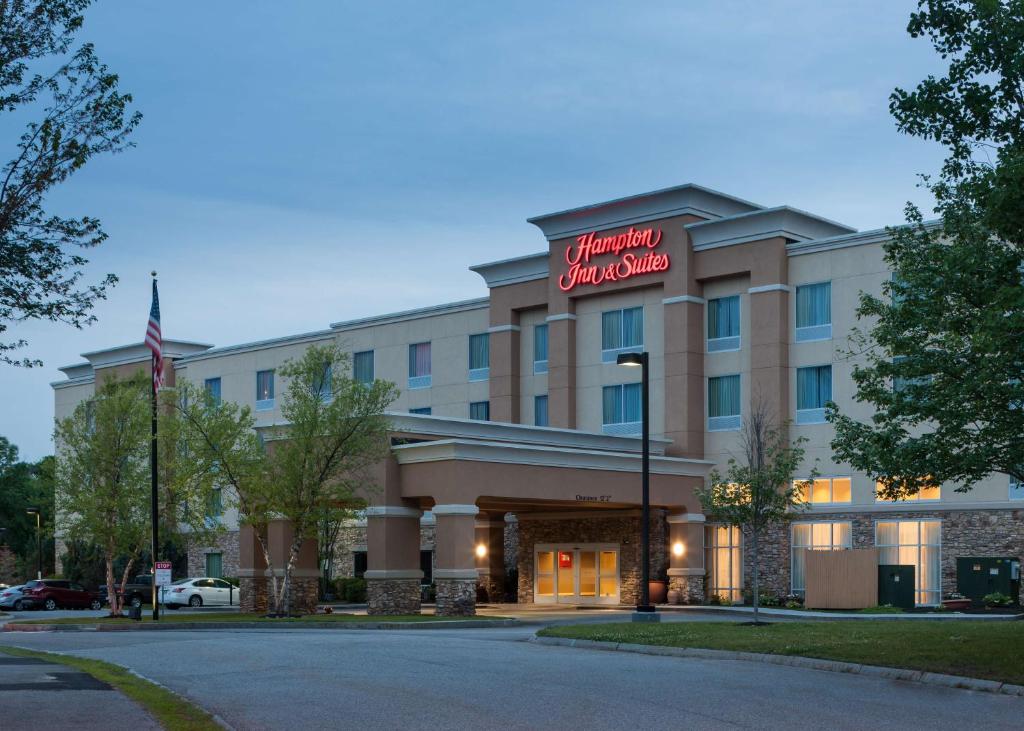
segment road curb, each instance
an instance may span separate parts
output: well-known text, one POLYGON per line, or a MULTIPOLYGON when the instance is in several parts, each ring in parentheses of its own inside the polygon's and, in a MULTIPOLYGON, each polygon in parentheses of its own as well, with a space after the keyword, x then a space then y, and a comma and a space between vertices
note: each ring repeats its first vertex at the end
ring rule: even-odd
POLYGON ((277 630, 312 629, 335 630, 397 630, 453 628, 458 629, 519 626, 520 622, 516 619, 496 620, 462 620, 407 622, 318 622, 289 621, 280 623, 269 622, 174 622, 153 624, 128 622, 120 624, 24 624, 9 622, 0 627, 3 632, 115 632, 138 631, 197 631, 267 629, 277 630))
MULTIPOLYGON (((807 621, 900 621, 919 622, 942 621, 946 622, 969 621, 982 621, 991 622, 1024 620, 1024 613, 1008 614, 965 614, 956 612, 942 613, 922 613, 864 614, 849 612, 826 612, 810 610, 792 610, 781 608, 767 608, 761 607, 758 614, 769 617, 801 619, 807 621)), ((749 616, 753 614, 752 608, 745 606, 680 605, 658 605, 658 612, 684 614, 689 612, 714 613, 749 616)))
POLYGON ((630 643, 621 643, 565 638, 533 636, 530 641, 542 645, 606 651, 612 651, 661 656, 747 661, 875 677, 1014 696, 1024 696, 1024 686, 995 681, 914 670, 861 664, 806 657, 682 647, 655 646, 630 643))

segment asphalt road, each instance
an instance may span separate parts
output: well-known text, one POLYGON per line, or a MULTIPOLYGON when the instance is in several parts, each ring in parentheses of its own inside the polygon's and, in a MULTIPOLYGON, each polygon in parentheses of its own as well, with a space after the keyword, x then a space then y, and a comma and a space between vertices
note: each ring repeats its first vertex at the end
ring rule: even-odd
POLYGON ((983 723, 986 729, 1020 729, 1024 723, 1024 699, 864 677, 746 662, 659 657, 542 646, 524 641, 537 627, 478 630, 166 632, 17 634, 0 636, 0 643, 81 654, 122 664, 187 696, 238 729, 552 729, 693 728, 961 729, 983 723))

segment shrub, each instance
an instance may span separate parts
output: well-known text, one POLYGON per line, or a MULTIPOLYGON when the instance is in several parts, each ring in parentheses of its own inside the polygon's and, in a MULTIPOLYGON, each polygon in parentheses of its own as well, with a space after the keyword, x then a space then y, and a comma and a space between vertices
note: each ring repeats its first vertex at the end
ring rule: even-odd
POLYGON ((363 603, 367 601, 367 589, 365 579, 356 577, 347 577, 334 580, 334 594, 340 600, 347 603, 363 603))
MULTIPOLYGON (((779 596, 773 592, 766 590, 761 590, 759 594, 759 606, 764 607, 779 607, 782 603, 779 596)), ((743 603, 752 607, 753 601, 753 592, 749 589, 743 590, 743 603)))
POLYGON ((986 607, 1006 607, 1012 605, 1012 597, 1011 597, 1000 592, 994 592, 984 596, 983 601, 986 607))
POLYGON ((726 604, 725 600, 718 594, 712 594, 708 599, 708 604, 714 606, 720 606, 726 604))

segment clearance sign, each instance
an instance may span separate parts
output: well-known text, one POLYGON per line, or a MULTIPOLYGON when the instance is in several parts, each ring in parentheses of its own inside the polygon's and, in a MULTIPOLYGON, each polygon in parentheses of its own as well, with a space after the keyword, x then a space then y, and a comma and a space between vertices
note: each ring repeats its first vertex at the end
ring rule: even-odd
POLYGON ((559 277, 558 286, 563 291, 568 292, 583 284, 599 285, 605 282, 625 280, 643 274, 666 271, 670 266, 669 254, 654 251, 662 241, 662 229, 637 229, 631 227, 627 232, 601 237, 595 231, 576 237, 575 242, 566 247, 564 258, 569 267, 567 271, 559 277), (592 263, 592 259, 608 256, 616 257, 611 261, 600 261, 592 263))

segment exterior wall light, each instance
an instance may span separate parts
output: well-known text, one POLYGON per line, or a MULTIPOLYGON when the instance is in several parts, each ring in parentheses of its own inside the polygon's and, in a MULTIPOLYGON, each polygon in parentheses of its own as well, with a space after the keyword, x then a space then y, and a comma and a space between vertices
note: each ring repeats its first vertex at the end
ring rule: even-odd
POLYGON ((685 545, 680 541, 676 541, 672 546, 672 552, 674 556, 679 557, 683 556, 685 553, 685 545))
POLYGON ((477 557, 482 559, 482 558, 486 557, 487 553, 487 546, 481 543, 476 546, 475 552, 477 557))

